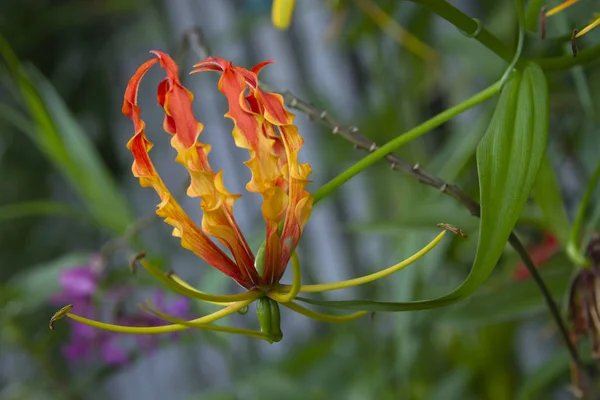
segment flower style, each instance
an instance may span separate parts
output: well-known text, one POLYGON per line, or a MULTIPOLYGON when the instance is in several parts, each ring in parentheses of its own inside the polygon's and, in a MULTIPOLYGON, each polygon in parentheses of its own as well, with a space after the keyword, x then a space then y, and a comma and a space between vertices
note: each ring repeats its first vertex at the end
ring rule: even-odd
MULTIPOLYGON (((573 35, 575 39, 584 35, 599 25, 600 25, 600 16, 596 15, 592 21, 586 26, 583 29, 575 31, 573 35)), ((565 9, 578 2, 580 0, 567 0, 562 3, 546 12, 545 16, 549 17, 565 9)))
POLYGON ((311 212, 313 200, 306 188, 311 167, 297 160, 303 141, 293 123, 294 115, 286 110, 280 94, 266 92, 258 86, 258 73, 272 61, 265 61, 248 70, 220 58, 211 57, 197 64, 192 72, 214 71, 220 74, 218 89, 227 99, 229 108, 225 116, 233 121, 233 137, 236 145, 247 150, 251 158, 244 162, 253 174, 246 190, 262 195, 262 211, 266 227, 266 239, 254 255, 234 219, 233 206, 240 195, 230 193, 224 186, 222 171, 214 172, 208 162, 210 145, 198 141, 204 126, 194 118, 192 110, 193 94, 180 83, 177 66, 167 54, 153 50, 155 57, 140 66, 129 82, 124 98, 123 113, 133 121, 135 134, 127 145, 134 158, 132 170, 142 186, 154 188, 161 199, 156 213, 173 227, 173 236, 180 238, 182 246, 237 282, 247 292, 233 295, 214 295, 198 291, 175 274, 166 274, 143 258, 140 264, 153 276, 175 291, 187 297, 219 305, 221 309, 209 315, 189 321, 161 312, 152 304, 145 304, 146 310, 172 324, 156 327, 139 327, 115 325, 94 321, 71 313, 68 305, 54 315, 50 324, 64 315, 84 324, 116 332, 148 334, 172 332, 193 328, 239 334, 274 342, 281 340, 279 304, 309 317, 326 322, 344 322, 364 316, 368 312, 362 311, 342 316, 326 315, 309 310, 293 301, 300 292, 315 293, 355 286, 387 276, 407 266, 425 254, 439 242, 445 234, 445 229, 434 240, 413 256, 387 269, 363 277, 330 284, 302 285, 300 264, 295 250, 311 212), (145 73, 157 63, 166 71, 167 77, 159 83, 157 98, 165 113, 164 130, 171 135, 171 145, 177 152, 176 161, 188 170, 191 182, 186 194, 201 199, 202 219, 201 230, 190 218, 170 193, 151 162, 149 155, 152 145, 147 138, 137 102, 138 87, 145 73), (214 321, 237 312, 242 312, 255 300, 261 331, 212 325, 214 321), (290 260, 293 272, 293 285, 282 285, 280 280, 290 260), (215 238, 231 255, 226 254, 209 236, 215 238))

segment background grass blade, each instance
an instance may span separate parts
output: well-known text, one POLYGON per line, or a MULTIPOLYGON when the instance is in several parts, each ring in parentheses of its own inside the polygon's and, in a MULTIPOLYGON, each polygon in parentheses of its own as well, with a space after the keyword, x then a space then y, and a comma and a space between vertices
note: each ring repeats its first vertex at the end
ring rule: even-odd
POLYGON ((132 221, 131 212, 118 187, 93 146, 52 85, 33 67, 25 67, 21 64, 5 39, 0 35, 0 54, 8 67, 10 78, 17 88, 21 98, 19 99, 29 114, 32 124, 20 123, 14 125, 20 129, 33 128, 33 131, 25 131, 38 148, 63 175, 84 203, 99 225, 115 234, 122 234, 132 221))

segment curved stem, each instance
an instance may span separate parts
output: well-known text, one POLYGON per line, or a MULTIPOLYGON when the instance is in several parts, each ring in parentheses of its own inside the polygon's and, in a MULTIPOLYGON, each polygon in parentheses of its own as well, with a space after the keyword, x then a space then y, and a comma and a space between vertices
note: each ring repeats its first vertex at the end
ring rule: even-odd
MULTIPOLYGON (((239 334, 272 342, 272 338, 266 334, 258 331, 246 329, 218 326, 214 325, 198 324, 194 321, 188 321, 163 313, 151 305, 148 305, 142 308, 160 318, 178 325, 182 325, 190 328, 223 332, 230 333, 239 334)), ((254 301, 247 301, 232 304, 221 311, 229 310, 227 315, 230 315, 237 311, 239 311, 254 301)))
POLYGON ((577 209, 577 213, 570 232, 569 239, 566 250, 570 258, 580 266, 585 266, 588 264, 588 260, 582 256, 581 251, 580 237, 582 225, 592 196, 600 178, 600 163, 598 163, 592 175, 577 209), (577 262, 578 260, 583 260, 579 262, 577 262))
POLYGON ((206 316, 189 321, 179 320, 182 322, 171 325, 152 327, 137 327, 111 324, 93 320, 70 313, 64 315, 76 321, 96 328, 114 332, 132 334, 160 334, 181 331, 190 328, 204 329, 208 323, 213 322, 234 313, 244 307, 255 301, 252 299, 238 302, 206 316))
POLYGON ((244 293, 233 295, 217 295, 207 294, 194 289, 194 291, 178 283, 174 280, 165 275, 162 271, 145 260, 141 260, 142 266, 153 276, 175 291, 187 297, 208 302, 219 303, 229 303, 246 300, 253 300, 257 298, 262 294, 258 291, 248 291, 244 293))
POLYGON ((515 0, 517 10, 519 26, 517 51, 516 51, 514 57, 501 79, 501 85, 503 85, 509 77, 515 68, 520 59, 523 47, 525 35, 525 17, 523 4, 523 0, 515 0))
MULTIPOLYGON (((438 244, 446 234, 445 230, 439 234, 428 244, 416 253, 408 258, 399 263, 381 271, 357 278, 333 283, 309 285, 304 285, 300 288, 300 292, 305 293, 314 293, 337 290, 343 289, 369 283, 388 276, 400 270, 413 263, 426 254, 438 244)), ((286 285, 280 286, 285 290, 290 287, 286 285)))
POLYGON ((518 253, 541 292, 550 312, 558 327, 564 343, 568 350, 573 361, 580 367, 581 363, 578 351, 576 347, 573 343, 569 335, 568 329, 560 313, 559 309, 550 292, 543 280, 537 268, 524 247, 513 231, 509 238, 509 242, 513 249, 518 253))
MULTIPOLYGON (((507 62, 511 62, 515 52, 492 34, 476 20, 466 14, 445 0, 408 0, 420 5, 441 17, 456 27, 464 33, 468 35, 478 33, 472 37, 491 51, 507 62)), ((516 67, 522 67, 522 63, 520 60, 516 67)))
POLYGON ((297 304, 297 303, 292 302, 282 304, 282 305, 298 313, 313 319, 323 322, 334 323, 338 323, 351 321, 362 317, 369 313, 366 311, 361 311, 346 315, 340 316, 319 313, 306 308, 297 304))
POLYGON ((292 254, 292 261, 293 283, 291 286, 285 284, 285 289, 290 291, 286 295, 276 291, 269 292, 269 297, 270 297, 279 303, 286 303, 292 301, 298 294, 301 290, 301 269, 298 257, 295 251, 292 254))
POLYGON ((403 145, 421 136, 461 113, 483 102, 496 95, 500 89, 500 82, 497 82, 468 99, 453 107, 448 109, 387 143, 378 149, 373 148, 371 153, 353 165, 316 191, 313 195, 314 202, 315 204, 330 194, 346 182, 355 176, 403 145))
MULTIPOLYGON (((443 18, 463 32, 469 34, 479 31, 473 38, 504 60, 510 62, 513 56, 513 51, 495 36, 488 31, 485 27, 481 27, 479 22, 475 20, 445 0, 408 0, 424 7, 434 13, 443 18)), ((569 69, 575 66, 585 64, 595 60, 600 56, 600 44, 594 46, 579 52, 577 58, 570 55, 558 57, 525 59, 524 57, 518 61, 516 67, 520 68, 524 66, 526 61, 531 61, 537 63, 540 67, 546 71, 559 71, 569 69)))

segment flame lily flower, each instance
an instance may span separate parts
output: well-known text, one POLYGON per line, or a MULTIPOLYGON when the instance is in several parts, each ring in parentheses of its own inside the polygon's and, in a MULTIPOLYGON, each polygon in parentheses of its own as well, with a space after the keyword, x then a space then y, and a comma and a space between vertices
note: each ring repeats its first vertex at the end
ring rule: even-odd
MULTIPOLYGON (((580 37, 584 35, 599 25, 600 25, 600 16, 596 15, 594 19, 586 26, 582 29, 575 32, 574 37, 576 38, 580 37)), ((553 15, 565 9, 578 2, 580 0, 568 0, 555 7, 546 12, 545 16, 548 17, 553 15)))
POLYGON ((141 265, 152 275, 171 289, 187 297, 219 305, 221 309, 207 316, 186 321, 160 311, 150 304, 145 305, 146 310, 170 323, 164 326, 140 327, 114 325, 91 320, 71 313, 72 305, 65 306, 52 317, 50 324, 65 316, 87 325, 111 331, 135 334, 158 334, 193 328, 239 334, 274 342, 281 340, 279 304, 308 317, 327 322, 345 322, 364 316, 368 312, 362 311, 343 316, 320 314, 293 302, 299 292, 315 293, 346 288, 374 281, 398 271, 423 256, 443 238, 445 230, 413 256, 389 268, 363 277, 330 284, 302 285, 300 264, 295 249, 311 212, 313 200, 306 187, 311 169, 310 164, 300 164, 297 156, 304 142, 293 124, 294 115, 284 108, 282 95, 263 91, 258 85, 258 73, 272 61, 265 61, 248 70, 223 59, 211 57, 197 64, 192 72, 213 71, 220 73, 218 88, 228 101, 229 109, 225 116, 234 122, 233 136, 236 146, 248 150, 250 158, 244 162, 253 174, 245 189, 263 196, 262 212, 266 226, 266 238, 254 256, 233 216, 233 204, 240 196, 229 192, 223 184, 222 171, 214 172, 208 162, 210 146, 197 140, 204 127, 192 114, 193 94, 181 84, 176 64, 166 53, 151 51, 156 57, 141 65, 131 79, 124 95, 123 113, 133 121, 135 134, 127 145, 134 158, 132 170, 142 186, 154 188, 161 200, 156 213, 173 227, 173 236, 180 238, 182 247, 188 249, 246 289, 245 293, 230 295, 214 295, 199 291, 174 274, 165 274, 146 260, 141 259, 141 265), (171 137, 171 145, 177 152, 176 160, 188 170, 191 182, 186 194, 200 199, 203 215, 201 229, 195 224, 170 193, 151 162, 149 152, 153 145, 147 138, 137 99, 138 87, 145 73, 157 63, 166 71, 167 77, 159 83, 157 98, 165 113, 163 128, 171 137), (237 312, 243 313, 255 300, 261 331, 212 325, 217 320, 237 312), (279 282, 290 260, 293 271, 293 285, 284 285, 279 282), (231 255, 222 250, 209 236, 215 238, 231 255))

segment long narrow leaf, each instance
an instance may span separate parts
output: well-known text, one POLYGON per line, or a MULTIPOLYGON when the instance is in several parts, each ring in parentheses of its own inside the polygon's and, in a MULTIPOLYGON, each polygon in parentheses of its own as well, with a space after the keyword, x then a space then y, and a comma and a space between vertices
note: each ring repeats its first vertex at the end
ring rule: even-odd
POLYGON ((508 239, 524 207, 533 185, 545 153, 548 130, 548 96, 546 79, 540 67, 533 64, 527 67, 522 74, 516 73, 503 89, 491 123, 477 149, 477 160, 480 188, 481 218, 478 246, 474 263, 469 274, 463 283, 454 291, 444 296, 428 300, 408 302, 336 301, 319 301, 302 298, 307 303, 337 308, 392 312, 436 308, 451 305, 474 293, 491 274, 505 247, 508 239))
POLYGON ((0 35, 0 55, 7 65, 12 79, 20 91, 21 99, 32 121, 31 126, 20 120, 11 120, 17 128, 22 129, 32 138, 35 145, 64 176, 85 204, 99 225, 116 234, 122 234, 132 221, 132 216, 128 206, 109 172, 102 162, 94 147, 52 85, 33 67, 25 68, 21 64, 5 39, 0 35))

